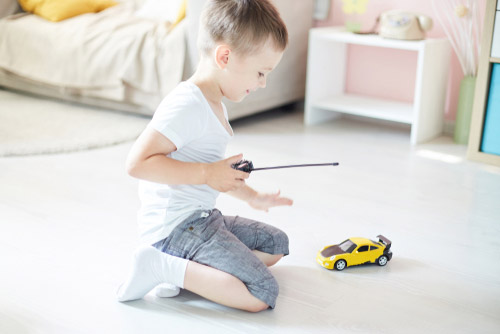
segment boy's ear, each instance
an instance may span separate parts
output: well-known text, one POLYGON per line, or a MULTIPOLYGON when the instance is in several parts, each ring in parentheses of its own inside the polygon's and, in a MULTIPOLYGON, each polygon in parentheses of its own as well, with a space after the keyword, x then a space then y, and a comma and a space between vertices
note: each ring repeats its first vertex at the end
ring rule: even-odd
POLYGON ((220 69, 224 69, 227 65, 229 60, 229 56, 231 52, 230 48, 226 45, 218 45, 215 50, 215 61, 217 65, 220 69))

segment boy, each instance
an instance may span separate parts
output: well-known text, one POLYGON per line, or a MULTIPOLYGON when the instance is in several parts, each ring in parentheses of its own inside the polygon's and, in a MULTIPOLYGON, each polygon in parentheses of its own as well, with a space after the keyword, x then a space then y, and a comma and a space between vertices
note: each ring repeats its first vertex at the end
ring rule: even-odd
POLYGON ((242 159, 242 154, 224 159, 227 142, 233 135, 222 100, 223 96, 233 101, 240 101, 251 92, 265 87, 267 75, 278 65, 288 42, 287 30, 276 9, 268 0, 209 0, 202 14, 198 44, 200 59, 196 72, 188 81, 180 83, 160 104, 151 122, 134 144, 127 160, 127 170, 131 176, 141 179, 139 190, 142 203, 139 218, 142 242, 151 246, 143 246, 136 251, 132 270, 126 282, 117 290, 118 301, 140 299, 158 284, 166 283, 186 289, 220 304, 252 312, 275 307, 278 285, 268 268, 288 253, 288 239, 285 233, 274 227, 244 218, 223 216, 214 206, 218 192, 226 192, 249 203, 253 208, 266 211, 271 207, 292 204, 292 200, 280 196, 279 192, 274 194, 261 194, 244 184, 249 175, 230 166, 242 159))

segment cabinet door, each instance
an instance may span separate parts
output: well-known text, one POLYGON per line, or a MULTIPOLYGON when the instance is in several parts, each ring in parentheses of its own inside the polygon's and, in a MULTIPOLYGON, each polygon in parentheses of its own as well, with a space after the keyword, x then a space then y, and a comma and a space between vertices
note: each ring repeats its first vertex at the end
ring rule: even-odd
POLYGON ((487 105, 482 140, 481 147, 481 151, 492 154, 500 155, 500 64, 493 64, 487 105))

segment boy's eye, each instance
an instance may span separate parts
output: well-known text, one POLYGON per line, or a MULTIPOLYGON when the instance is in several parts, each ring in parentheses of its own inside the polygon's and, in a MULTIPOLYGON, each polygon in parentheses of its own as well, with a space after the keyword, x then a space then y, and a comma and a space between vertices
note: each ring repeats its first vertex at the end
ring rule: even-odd
POLYGON ((264 74, 261 72, 258 73, 259 78, 264 77, 264 74))

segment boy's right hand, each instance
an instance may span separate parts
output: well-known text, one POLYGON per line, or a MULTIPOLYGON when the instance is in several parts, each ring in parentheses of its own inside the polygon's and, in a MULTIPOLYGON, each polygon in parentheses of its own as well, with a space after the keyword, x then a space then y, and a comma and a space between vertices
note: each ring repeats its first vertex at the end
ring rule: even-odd
POLYGON ((249 177, 249 173, 237 170, 231 166, 242 159, 243 155, 240 154, 223 160, 212 163, 206 165, 205 172, 205 183, 214 189, 221 192, 234 191, 245 184, 244 180, 249 177))

